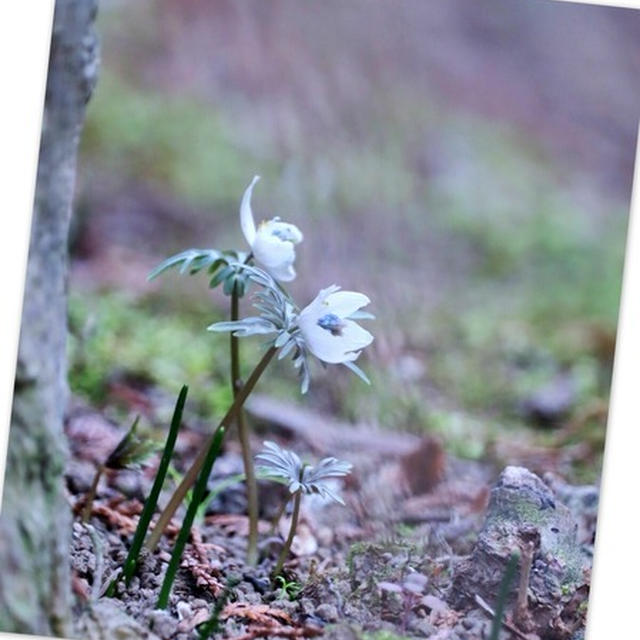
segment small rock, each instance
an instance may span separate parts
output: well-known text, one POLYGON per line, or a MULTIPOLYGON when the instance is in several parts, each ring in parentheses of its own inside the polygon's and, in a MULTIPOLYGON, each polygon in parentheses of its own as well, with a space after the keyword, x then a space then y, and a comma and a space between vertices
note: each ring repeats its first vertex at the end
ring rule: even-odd
POLYGON ((143 501, 145 497, 145 492, 143 489, 143 480, 142 475, 137 471, 121 470, 113 474, 110 480, 110 485, 117 490, 117 491, 130 498, 141 498, 143 501))
POLYGON ((81 494, 85 494, 89 491, 96 472, 96 468, 94 464, 85 460, 69 460, 65 472, 65 476, 70 492, 76 495, 81 494))
MULTIPOLYGON (((314 554, 318 548, 318 543, 308 524, 303 522, 298 525, 291 547, 291 552, 296 556, 304 556, 314 554)), ((280 531, 284 539, 288 534, 290 526, 290 520, 286 518, 282 518, 280 525, 280 531)))
POLYGON ((277 609, 284 611, 289 614, 295 613, 298 608, 298 602, 282 599, 276 600, 271 603, 271 607, 277 609))
POLYGON ((246 593, 243 599, 245 601, 250 604, 261 604, 262 602, 262 598, 260 594, 254 591, 252 592, 246 593))
POLYGON ((334 622, 338 620, 338 613, 337 608, 333 605, 324 603, 318 606, 315 611, 315 614, 327 622, 334 622))
POLYGON ((207 601, 201 598, 197 598, 193 600, 192 599, 191 604, 194 610, 197 610, 203 608, 210 606, 209 605, 207 601))
POLYGON ((193 616, 193 612, 191 606, 185 601, 179 601, 176 606, 176 610, 179 620, 181 621, 186 618, 189 618, 193 616))
POLYGON ((302 612, 307 615, 314 615, 316 612, 316 606, 310 598, 301 598, 299 601, 299 605, 302 612))
POLYGON ((95 603, 82 615, 77 624, 78 636, 89 640, 107 640, 115 638, 119 640, 160 640, 159 636, 145 628, 126 614, 118 603, 111 599, 101 599, 95 603))
POLYGON ((421 601, 424 606, 433 614, 440 616, 446 614, 449 610, 448 604, 441 599, 433 595, 429 594, 424 596, 421 601))
POLYGON ((521 408, 526 418, 541 426, 552 426, 565 417, 574 406, 576 398, 574 383, 571 377, 566 374, 557 376, 544 386, 535 391, 522 402, 521 408))
POLYGON ((267 592, 271 588, 271 584, 268 579, 259 577, 249 573, 245 573, 243 576, 244 580, 252 585, 253 587, 258 593, 263 594, 267 592))
POLYGON ((412 593, 417 594, 422 594, 424 591, 427 584, 427 577, 420 573, 415 572, 409 574, 405 579, 402 585, 403 589, 412 593))
POLYGON ((422 637, 428 638, 429 637, 436 633, 436 628, 428 620, 424 618, 415 617, 409 621, 408 627, 409 631, 413 632, 422 637))
POLYGON ((150 615, 150 628, 163 640, 169 640, 176 633, 179 622, 164 610, 155 610, 150 615))

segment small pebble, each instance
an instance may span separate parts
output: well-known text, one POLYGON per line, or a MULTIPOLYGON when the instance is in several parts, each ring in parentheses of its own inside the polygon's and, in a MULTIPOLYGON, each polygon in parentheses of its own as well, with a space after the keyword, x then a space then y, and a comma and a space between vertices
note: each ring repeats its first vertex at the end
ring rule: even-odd
POLYGON ((302 598, 299 602, 300 608, 303 613, 307 615, 314 615, 316 612, 316 607, 312 600, 308 598, 302 598))
POLYGON ((271 587, 271 583, 268 579, 260 578, 246 572, 243 576, 246 581, 251 584, 258 593, 263 594, 268 591, 271 587))
POLYGON ((161 610, 154 610, 150 616, 150 626, 154 633, 164 640, 168 640, 174 636, 177 630, 178 621, 165 611, 161 610))
POLYGON ((315 611, 315 615, 319 617, 328 622, 334 622, 338 620, 338 612, 336 606, 329 604, 325 603, 318 606, 315 611))
POLYGON ((193 600, 192 600, 191 604, 193 609, 196 610, 210 606, 209 605, 209 603, 205 600, 201 598, 197 598, 193 600))
POLYGON ((191 607, 186 601, 181 601, 176 604, 176 609, 179 620, 182 620, 186 618, 190 618, 193 614, 191 607))
POLYGON ((415 617, 409 622, 408 627, 409 630, 421 636, 425 637, 429 637, 436 633, 436 629, 427 619, 415 617))
POLYGON ((262 600, 261 595, 255 592, 250 592, 245 594, 244 601, 245 601, 250 604, 262 604, 262 600))

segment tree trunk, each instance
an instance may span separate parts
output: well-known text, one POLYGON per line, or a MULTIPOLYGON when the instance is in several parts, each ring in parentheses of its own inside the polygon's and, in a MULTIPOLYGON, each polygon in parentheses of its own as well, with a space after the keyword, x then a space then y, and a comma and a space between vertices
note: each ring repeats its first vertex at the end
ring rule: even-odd
POLYGON ((70 584, 69 551, 71 516, 63 491, 63 473, 67 452, 63 432, 63 417, 67 395, 65 358, 67 321, 66 275, 67 271, 67 240, 75 178, 76 153, 87 102, 94 86, 97 73, 97 40, 93 29, 97 0, 57 0, 55 9, 25 291, 0 528, 0 630, 63 636, 70 634, 70 584))

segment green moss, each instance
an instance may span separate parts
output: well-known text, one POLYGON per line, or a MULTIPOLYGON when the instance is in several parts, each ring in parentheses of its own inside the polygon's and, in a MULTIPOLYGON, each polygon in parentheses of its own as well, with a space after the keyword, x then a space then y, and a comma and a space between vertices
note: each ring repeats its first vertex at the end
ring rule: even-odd
POLYGON ((72 295, 69 304, 71 334, 69 340, 69 380, 72 391, 99 405, 106 401, 110 384, 115 377, 157 385, 173 394, 182 384, 190 384, 192 403, 203 416, 217 415, 229 405, 231 396, 227 381, 226 342, 223 337, 206 331, 206 326, 217 318, 215 312, 199 312, 193 308, 188 312, 181 312, 170 304, 159 305, 155 299, 136 299, 116 292, 104 292, 99 295, 94 294, 72 295))
POLYGON ((269 170, 269 163, 255 152, 240 144, 231 123, 212 105, 193 97, 156 90, 145 90, 129 85, 117 76, 106 72, 102 76, 88 109, 87 120, 82 140, 82 152, 100 168, 169 192, 190 204, 212 208, 236 209, 238 198, 252 170, 246 167, 260 166, 263 172, 269 170))

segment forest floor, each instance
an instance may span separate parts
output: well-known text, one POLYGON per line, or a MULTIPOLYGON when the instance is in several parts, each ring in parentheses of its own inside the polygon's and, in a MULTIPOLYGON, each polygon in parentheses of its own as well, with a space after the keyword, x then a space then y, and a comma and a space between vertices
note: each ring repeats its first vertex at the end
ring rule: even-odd
MULTIPOLYGON (((71 250, 69 377, 74 399, 66 424, 72 455, 66 475, 70 501, 76 514, 72 552, 79 635, 104 640, 116 626, 119 638, 193 638, 218 605, 219 637, 435 638, 439 640, 489 638, 498 589, 513 549, 522 552, 500 639, 579 640, 584 627, 614 347, 636 126, 635 69, 618 64, 617 53, 636 43, 635 27, 625 14, 572 13, 540 3, 526 21, 514 3, 495 2, 496 12, 462 1, 442 5, 405 2, 402 11, 358 2, 312 7, 293 2, 268 3, 253 13, 236 3, 163 2, 106 5, 101 13, 102 72, 83 133, 71 250), (276 363, 248 405, 254 451, 272 439, 311 461, 334 455, 355 465, 341 489, 346 507, 306 498, 284 585, 267 580, 287 531, 287 516, 273 532, 271 521, 285 496, 271 485, 262 486, 259 566, 245 566, 247 522, 240 450, 232 430, 213 472, 206 512, 196 521, 167 611, 156 611, 158 593, 182 510, 156 553, 144 558, 137 579, 111 599, 102 591, 124 559, 158 463, 155 458, 140 472, 112 472, 102 480, 88 526, 79 517, 94 472, 139 413, 143 434, 162 442, 178 387, 187 382, 190 392, 171 477, 161 497, 161 506, 211 430, 211 420, 229 407, 228 338, 204 331, 209 324, 227 317, 228 301, 203 280, 170 274, 149 284, 146 276, 164 257, 192 246, 243 247, 238 218, 239 197, 255 172, 263 176, 254 203, 257 218, 279 214, 304 230, 290 293, 304 304, 332 282, 367 293, 372 301, 374 343, 362 359, 371 388, 341 369, 316 375, 302 406, 291 368, 276 363), (625 23, 602 68, 617 90, 597 95, 586 53, 607 29, 625 23), (528 590, 518 583, 529 568, 528 590)), ((249 340, 242 344, 243 368, 256 361, 258 347, 249 340)))
MULTIPOLYGON (((158 462, 153 460, 141 471, 112 471, 101 481, 89 524, 74 523, 72 557, 76 620, 83 638, 109 638, 116 627, 120 637, 192 640, 217 607, 218 627, 215 638, 362 638, 366 639, 431 638, 454 640, 489 638, 499 584, 512 551, 532 551, 524 612, 518 609, 519 578, 512 582, 505 623, 499 638, 573 640, 583 637, 598 496, 595 486, 571 487, 549 473, 541 480, 521 467, 511 467, 494 483, 500 468, 447 455, 436 438, 344 425, 324 415, 300 409, 266 396, 257 396, 248 411, 256 425, 253 450, 260 448, 260 433, 298 452, 304 459, 315 460, 338 452, 354 464, 354 471, 341 488, 346 507, 311 496, 303 500, 302 515, 289 561, 285 565, 286 580, 275 584, 268 579, 289 526, 287 514, 275 528, 272 522, 285 496, 285 488, 261 483, 260 559, 256 568, 245 565, 247 522, 241 455, 233 437, 215 466, 203 516, 194 524, 167 610, 156 610, 159 589, 181 519, 180 511, 156 553, 145 555, 129 589, 120 584, 115 598, 104 597, 104 591, 125 557, 158 462)), ((105 458, 124 432, 91 407, 76 403, 66 425, 73 455, 67 471, 69 498, 77 515, 82 507, 97 464, 105 458)), ((179 437, 174 465, 178 474, 196 454, 204 435, 187 415, 179 437)), ((153 395, 131 388, 119 390, 132 402, 143 402, 153 411, 153 395)))

